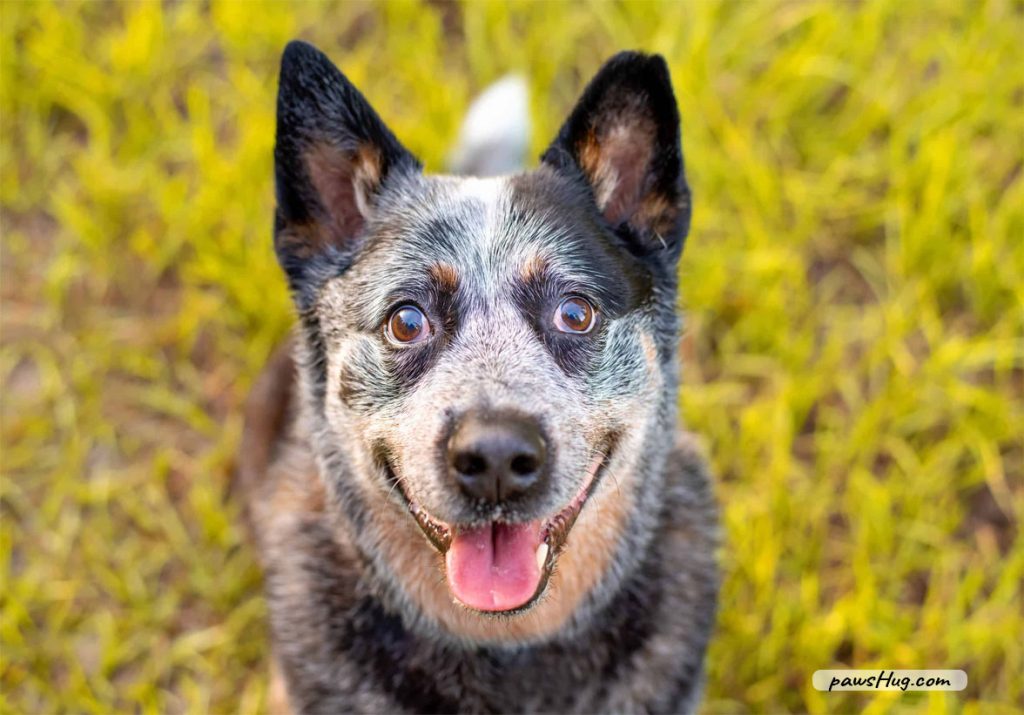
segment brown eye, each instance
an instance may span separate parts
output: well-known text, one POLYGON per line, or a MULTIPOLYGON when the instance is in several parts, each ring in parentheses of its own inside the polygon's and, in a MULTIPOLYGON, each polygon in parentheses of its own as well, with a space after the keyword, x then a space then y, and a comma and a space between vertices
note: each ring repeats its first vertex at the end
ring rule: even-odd
POLYGON ((576 296, 566 298, 562 301, 555 312, 554 321, 556 328, 562 332, 580 334, 589 333, 593 327, 594 323, 595 311, 593 307, 586 299, 576 296))
POLYGON ((393 311, 388 321, 386 331, 387 337, 393 342, 399 344, 409 344, 418 342, 430 336, 430 325, 424 313, 414 305, 404 305, 393 311))

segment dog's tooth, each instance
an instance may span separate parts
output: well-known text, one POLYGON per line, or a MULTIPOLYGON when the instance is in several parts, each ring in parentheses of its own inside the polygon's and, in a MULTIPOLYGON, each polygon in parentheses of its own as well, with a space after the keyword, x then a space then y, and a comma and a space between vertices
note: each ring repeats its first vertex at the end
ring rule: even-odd
POLYGON ((536 554, 536 560, 539 569, 543 570, 549 551, 549 547, 546 542, 542 542, 538 548, 536 554))

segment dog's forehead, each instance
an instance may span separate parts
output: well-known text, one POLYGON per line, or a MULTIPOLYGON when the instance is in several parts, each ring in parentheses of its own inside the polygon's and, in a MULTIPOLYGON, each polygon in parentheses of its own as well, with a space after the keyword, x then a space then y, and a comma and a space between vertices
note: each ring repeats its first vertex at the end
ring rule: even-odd
POLYGON ((611 246, 587 204, 588 198, 543 175, 535 172, 511 177, 471 178, 420 175, 408 178, 384 194, 372 220, 367 245, 344 280, 350 285, 348 293, 365 319, 376 318, 404 294, 437 289, 454 290, 484 305, 510 301, 516 286, 540 278, 554 280, 615 305, 630 290, 623 279, 631 269, 620 250, 611 246))
POLYGON ((394 202, 401 203, 400 209, 390 214, 386 207, 380 218, 385 226, 379 254, 384 260, 392 259, 404 269, 421 271, 437 263, 447 264, 476 289, 487 292, 508 277, 518 274, 524 266, 543 260, 566 272, 580 267, 573 264, 572 238, 562 220, 547 207, 531 201, 517 190, 515 181, 507 177, 487 178, 440 177, 424 177, 422 185, 399 193, 394 202))

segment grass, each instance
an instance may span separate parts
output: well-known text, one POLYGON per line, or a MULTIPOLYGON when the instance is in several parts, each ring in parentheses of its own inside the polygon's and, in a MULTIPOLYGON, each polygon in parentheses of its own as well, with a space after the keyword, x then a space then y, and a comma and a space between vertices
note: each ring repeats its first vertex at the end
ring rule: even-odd
POLYGON ((685 3, 286 4, 282 3, 1 3, 2 406, 0 712, 258 712, 266 706, 266 627, 258 569, 239 528, 228 485, 245 392, 272 347, 287 332, 293 317, 270 247, 271 162, 276 63, 285 41, 300 35, 326 48, 427 166, 439 171, 470 97, 507 70, 523 71, 533 88, 535 154, 545 146, 588 75, 615 49, 637 46, 666 55, 684 117, 684 143, 696 201, 694 228, 681 267, 687 326, 682 414, 707 445, 717 473, 725 527, 724 584, 718 630, 709 657, 707 712, 1024 712, 1024 546, 1019 526, 1024 507, 1024 6, 1019 2, 700 2, 685 3), (817 693, 810 684, 813 670, 832 667, 963 668, 970 680, 964 693, 817 693))

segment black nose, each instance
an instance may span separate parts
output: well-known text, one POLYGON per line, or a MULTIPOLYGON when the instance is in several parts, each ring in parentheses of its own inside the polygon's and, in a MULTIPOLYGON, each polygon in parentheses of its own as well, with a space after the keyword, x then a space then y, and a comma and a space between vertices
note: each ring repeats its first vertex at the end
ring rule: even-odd
POLYGON ((495 503, 521 496, 539 483, 546 474, 546 446, 538 424, 531 419, 514 415, 486 415, 478 413, 468 413, 460 419, 448 443, 448 463, 451 474, 463 492, 469 496, 495 503))

